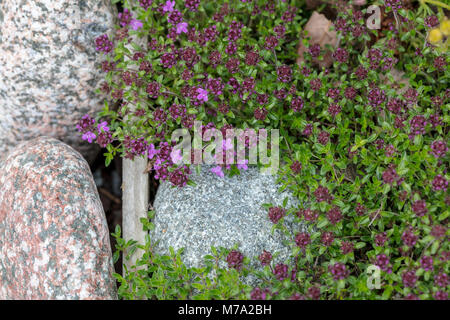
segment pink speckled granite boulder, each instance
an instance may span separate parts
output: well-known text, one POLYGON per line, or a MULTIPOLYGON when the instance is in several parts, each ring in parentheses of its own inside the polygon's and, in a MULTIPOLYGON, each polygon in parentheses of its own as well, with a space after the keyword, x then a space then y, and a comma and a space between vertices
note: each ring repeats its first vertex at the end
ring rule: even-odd
POLYGON ((94 113, 102 108, 105 97, 94 92, 100 85, 104 76, 99 67, 104 58, 95 49, 95 38, 102 34, 107 33, 111 36, 114 31, 114 24, 117 13, 110 0, 32 0, 28 1, 2 0, 0 4, 0 159, 19 142, 42 136, 51 136, 72 146, 91 162, 99 149, 83 141, 75 128, 78 120, 86 113, 94 113))
POLYGON ((81 155, 69 146, 53 138, 41 137, 21 144, 12 151, 0 166, 0 299, 117 299, 112 257, 107 224, 101 202, 88 165, 81 155))

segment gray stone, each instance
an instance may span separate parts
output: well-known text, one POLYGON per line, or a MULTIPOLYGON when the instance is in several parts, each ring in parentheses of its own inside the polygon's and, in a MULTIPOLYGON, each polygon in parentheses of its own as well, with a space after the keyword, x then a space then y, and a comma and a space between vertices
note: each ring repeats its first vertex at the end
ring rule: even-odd
MULTIPOLYGON (((284 199, 288 197, 287 209, 298 204, 289 192, 278 192, 279 187, 276 183, 276 176, 266 175, 261 175, 256 167, 251 167, 237 176, 221 178, 212 173, 209 166, 202 166, 200 174, 192 173, 191 178, 197 185, 193 187, 188 185, 182 188, 173 187, 170 183, 164 182, 160 185, 154 202, 155 216, 154 220, 155 228, 150 234, 152 241, 160 241, 156 248, 156 252, 167 254, 169 245, 176 250, 184 247, 183 262, 190 267, 198 267, 202 265, 204 255, 211 254, 210 246, 231 248, 238 243, 240 251, 247 257, 254 258, 259 256, 263 250, 280 253, 278 257, 274 259, 275 263, 282 262, 289 258, 291 249, 283 244, 284 236, 277 230, 272 236, 271 231, 273 224, 268 217, 268 210, 262 207, 262 203, 271 203, 276 206, 281 206, 284 199)), ((293 215, 288 215, 285 219, 289 229, 294 232, 299 232, 307 227, 294 222, 293 215)), ((253 266, 259 266, 253 258, 253 266)))
POLYGON ((75 127, 78 121, 84 114, 98 111, 103 107, 104 96, 95 93, 104 76, 99 67, 103 59, 102 54, 95 51, 95 38, 106 32, 111 36, 114 29, 114 20, 117 13, 110 0, 34 0, 30 1, 4 0, 0 3, 0 96, 0 159, 19 142, 46 135, 64 141, 83 154, 89 160, 95 157, 96 148, 82 140, 75 127))
POLYGON ((117 295, 108 229, 101 201, 88 165, 81 155, 69 146, 52 138, 42 137, 18 145, 7 157, 0 167, 0 299, 117 299, 117 295))

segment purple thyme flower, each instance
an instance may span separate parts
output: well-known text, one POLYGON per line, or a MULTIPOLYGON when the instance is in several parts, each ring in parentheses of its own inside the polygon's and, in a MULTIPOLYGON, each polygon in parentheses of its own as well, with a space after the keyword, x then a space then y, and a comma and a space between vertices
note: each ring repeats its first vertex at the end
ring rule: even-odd
POLYGON ((272 254, 269 252, 265 250, 263 250, 263 251, 259 257, 259 259, 261 263, 262 266, 269 265, 272 259, 272 254))
POLYGON ((435 140, 431 145, 431 152, 434 156, 436 158, 444 157, 448 150, 447 144, 445 141, 441 140, 435 140))
POLYGON ((132 19, 130 23, 131 28, 136 31, 137 30, 143 27, 143 23, 139 20, 135 19, 132 19))
POLYGON ((334 280, 338 280, 345 279, 349 274, 349 272, 344 264, 338 262, 333 265, 330 264, 329 266, 329 270, 330 272, 333 276, 334 280))
POLYGON ((409 270, 411 271, 407 271, 402 274, 402 280, 405 287, 414 287, 418 278, 416 275, 414 270, 409 270))
POLYGON ((291 81, 292 77, 292 68, 286 65, 282 65, 277 69, 278 81, 286 83, 291 81))
POLYGON ((412 228, 410 227, 403 232, 402 237, 401 237, 404 244, 409 247, 413 247, 416 243, 418 239, 418 235, 417 237, 413 232, 412 228))
POLYGON ((96 137, 96 135, 92 132, 88 131, 82 135, 82 139, 85 140, 86 140, 90 143, 94 142, 93 141, 96 137))
POLYGON ((295 242, 298 247, 303 248, 304 248, 311 243, 310 235, 307 233, 304 232, 297 234, 295 238, 295 242))
POLYGON ((422 267, 425 271, 429 271, 433 270, 433 258, 430 256, 423 256, 420 261, 422 267))
POLYGON ((176 33, 179 34, 183 33, 187 33, 188 31, 187 26, 189 25, 185 22, 181 22, 176 25, 176 33))
POLYGON ((206 102, 208 101, 208 95, 207 90, 201 89, 203 88, 198 88, 197 91, 198 94, 196 98, 201 101, 206 102))
POLYGON ((275 224, 285 215, 286 211, 286 210, 280 207, 270 207, 268 215, 270 220, 275 224))
POLYGON ((244 258, 244 257, 242 253, 236 250, 232 250, 228 255, 226 259, 227 261, 229 269, 230 268, 234 268, 238 270, 241 270, 244 258))
POLYGON ((167 0, 169 1, 166 1, 162 9, 164 13, 165 12, 172 12, 174 10, 175 2, 174 0, 173 1, 167 0))
POLYGON ((281 281, 282 281, 288 277, 288 267, 286 264, 280 263, 278 264, 277 264, 273 270, 273 273, 278 280, 281 281))
POLYGON ((218 176, 222 178, 224 178, 224 174, 222 170, 222 167, 221 166, 217 166, 210 169, 212 170, 209 170, 218 176))
POLYGON ((437 191, 441 190, 446 191, 448 186, 448 182, 446 178, 439 174, 435 176, 432 182, 432 187, 433 191, 437 191))
POLYGON ((415 214, 419 217, 421 217, 425 215, 428 211, 427 209, 425 200, 416 200, 412 205, 412 209, 415 214))
POLYGON ((96 50, 99 51, 106 53, 112 52, 113 44, 109 39, 107 34, 105 34, 100 36, 95 40, 96 46, 96 50))

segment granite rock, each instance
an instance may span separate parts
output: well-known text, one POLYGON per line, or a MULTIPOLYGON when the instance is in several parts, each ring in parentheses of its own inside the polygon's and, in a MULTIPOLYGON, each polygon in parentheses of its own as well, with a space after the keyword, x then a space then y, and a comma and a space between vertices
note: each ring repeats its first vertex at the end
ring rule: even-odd
POLYGON ((104 213, 88 164, 79 153, 66 144, 49 137, 41 137, 18 145, 3 162, 0 168, 0 299, 117 299, 111 248, 109 240, 109 233, 104 213))
POLYGON ((117 13, 110 0, 64 0, 60 1, 46 0, 19 1, 14 0, 2 0, 0 4, 0 159, 19 142, 42 136, 51 136, 70 145, 80 152, 90 161, 94 158, 98 149, 82 140, 75 127, 77 122, 84 114, 99 111, 103 105, 104 97, 94 92, 100 86, 103 75, 99 67, 103 59, 101 54, 95 51, 95 38, 107 32, 110 36, 114 29, 114 20, 117 13))
MULTIPOLYGON (((279 251, 279 256, 273 260, 277 263, 285 261, 290 255, 290 249, 283 244, 284 235, 277 231, 272 235, 271 231, 273 224, 268 217, 268 210, 262 207, 262 203, 271 203, 276 206, 281 206, 284 199, 288 198, 287 208, 299 204, 289 192, 277 192, 280 186, 276 184, 276 176, 268 175, 262 175, 256 167, 251 167, 237 176, 221 178, 210 171, 210 167, 205 165, 201 169, 200 174, 192 173, 191 178, 197 186, 186 186, 182 188, 173 187, 170 183, 164 182, 160 185, 153 205, 155 212, 154 222, 155 228, 150 235, 153 241, 159 241, 155 252, 167 254, 171 245, 174 249, 185 248, 182 259, 188 267, 198 267, 202 265, 204 255, 211 254, 210 246, 231 248, 237 243, 244 256, 251 258, 254 268, 259 265, 254 258, 258 257, 264 250, 274 253, 279 251)), ((285 219, 288 227, 294 232, 305 230, 306 226, 295 223, 293 217, 289 214, 285 219)))

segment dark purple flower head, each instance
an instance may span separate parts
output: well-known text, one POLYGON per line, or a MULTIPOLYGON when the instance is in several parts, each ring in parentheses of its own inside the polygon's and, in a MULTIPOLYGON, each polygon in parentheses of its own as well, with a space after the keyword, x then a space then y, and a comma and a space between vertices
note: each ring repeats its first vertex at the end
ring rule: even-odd
POLYGON ((387 106, 388 110, 393 113, 398 115, 399 113, 400 115, 405 107, 405 102, 402 100, 397 98, 393 98, 388 101, 387 106))
POLYGON ((161 62, 164 68, 168 68, 169 69, 173 67, 176 63, 177 61, 174 53, 170 52, 163 54, 161 58, 161 62))
POLYGON ((253 289, 250 294, 250 299, 253 300, 266 300, 270 294, 270 290, 267 288, 265 289, 261 289, 257 287, 253 289))
POLYGON ((286 28, 282 25, 278 25, 276 26, 275 26, 273 30, 276 34, 278 38, 283 38, 286 31, 286 28))
POLYGON ((388 144, 390 145, 387 145, 385 149, 385 153, 386 157, 391 157, 395 154, 396 150, 396 149, 392 144, 388 144))
POLYGON ((270 207, 268 215, 269 215, 269 219, 275 224, 278 223, 279 220, 285 216, 286 211, 284 208, 278 207, 270 207))
POLYGON ((395 181, 399 179, 399 177, 396 172, 395 168, 391 167, 388 167, 383 173, 382 177, 385 184, 391 184, 395 181))
POLYGON ((343 255, 348 254, 353 252, 354 248, 354 244, 351 242, 347 241, 343 241, 341 244, 341 251, 343 255))
POLYGON ((239 71, 239 67, 240 63, 239 59, 235 58, 230 58, 226 63, 226 67, 231 74, 237 73, 239 71))
POLYGON ((316 58, 320 56, 320 53, 321 49, 320 44, 316 44, 312 45, 309 49, 309 52, 313 58, 316 58))
POLYGON ((330 88, 327 92, 327 97, 330 97, 332 99, 336 102, 337 102, 342 99, 342 98, 340 94, 340 89, 338 88, 330 88))
POLYGON ((345 279, 349 274, 349 272, 344 264, 338 262, 332 265, 330 264, 328 270, 329 268, 329 271, 332 275, 334 280, 338 280, 345 279))
POLYGON ((401 237, 404 244, 409 247, 413 247, 416 243, 418 239, 418 236, 415 235, 412 228, 408 228, 403 232, 402 237, 401 237))
POLYGON ((313 125, 311 124, 306 124, 305 128, 303 129, 302 134, 303 135, 307 137, 308 137, 312 134, 313 130, 313 125))
POLYGON ((385 101, 386 97, 384 91, 378 88, 379 87, 374 87, 376 88, 371 89, 368 94, 368 98, 369 102, 372 107, 377 107, 383 103, 385 101))
POLYGON ((272 259, 272 254, 269 252, 265 250, 264 250, 259 257, 259 259, 261 263, 262 266, 269 265, 272 259))
POLYGON ((425 215, 428 211, 427 209, 425 200, 416 200, 412 205, 412 209, 415 214, 419 217, 421 217, 425 215))
POLYGON ((418 116, 414 116, 409 123, 411 127, 411 133, 412 135, 416 135, 425 134, 425 128, 427 124, 427 121, 424 116, 420 115, 416 115, 418 116))
POLYGON ((355 88, 351 87, 347 87, 345 90, 344 95, 346 98, 346 99, 350 100, 354 100, 355 99, 357 94, 357 90, 355 88))
POLYGON ((442 291, 437 291, 434 295, 434 299, 437 300, 448 300, 448 294, 447 292, 440 290, 442 291))
POLYGON ((364 80, 367 76, 368 72, 363 66, 359 66, 356 70, 355 73, 356 77, 360 80, 364 80))
POLYGON ((269 111, 265 108, 263 107, 259 107, 254 110, 254 115, 255 119, 260 120, 262 121, 266 119, 268 112, 269 111))
POLYGON ((190 11, 195 12, 198 10, 198 7, 200 3, 200 0, 185 0, 185 5, 190 11))
POLYGON ((297 96, 298 97, 293 98, 291 104, 292 111, 293 110, 297 112, 301 111, 304 105, 303 99, 301 97, 297 96))
POLYGON ((228 264, 229 269, 230 268, 234 268, 238 270, 239 270, 242 268, 244 257, 242 253, 236 250, 232 250, 228 255, 226 259, 228 264))
POLYGON ((184 117, 186 114, 186 108, 184 105, 180 105, 174 104, 170 107, 169 108, 169 112, 171 116, 174 120, 184 117))
POLYGON ((368 52, 368 58, 372 69, 376 69, 378 67, 382 57, 382 53, 380 49, 375 48, 371 48, 368 52))
POLYGON ((89 114, 85 114, 76 126, 77 130, 82 133, 85 133, 89 131, 94 131, 95 119, 90 116, 89 114))
POLYGON ((170 23, 175 25, 176 24, 182 22, 183 17, 181 12, 175 9, 171 12, 170 12, 168 16, 168 20, 170 23))
POLYGON ((343 48, 337 48, 333 54, 332 53, 333 58, 339 62, 344 63, 348 60, 349 55, 347 50, 343 48))
POLYGON ((296 160, 291 164, 290 168, 294 174, 298 174, 300 173, 302 168, 302 164, 297 160, 296 160))
POLYGON ((313 300, 319 300, 321 292, 320 293, 320 288, 318 287, 313 286, 313 287, 308 288, 308 293, 309 297, 313 300))
POLYGON ((438 17, 434 15, 430 15, 432 16, 429 16, 424 19, 424 23, 426 27, 430 28, 434 28, 438 26, 439 26, 440 23, 438 17))
POLYGON ((152 1, 154 0, 139 0, 139 5, 145 10, 146 10, 152 5, 152 1))
POLYGON ((283 66, 278 67, 277 71, 278 81, 280 81, 286 83, 291 81, 292 77, 292 68, 286 65, 281 65, 283 66))
POLYGON ((317 201, 320 202, 325 201, 329 201, 333 198, 332 197, 329 193, 329 192, 328 188, 322 186, 318 186, 318 187, 314 192, 314 196, 315 196, 317 201))
POLYGON ((434 276, 434 281, 437 286, 445 288, 446 287, 449 285, 449 278, 447 274, 443 272, 440 272, 434 276))
POLYGON ((180 169, 177 169, 169 173, 169 180, 174 186, 183 187, 187 184, 188 180, 188 176, 187 175, 184 171, 180 169))
POLYGON ((365 206, 362 204, 358 202, 355 208, 355 212, 360 216, 364 215, 367 210, 365 206))
POLYGON ((281 281, 282 281, 288 277, 288 267, 286 264, 280 263, 278 264, 277 264, 273 270, 273 273, 278 280, 281 281))
POLYGON ((321 79, 317 78, 318 79, 312 79, 310 82, 310 84, 311 90, 316 91, 317 91, 321 88, 322 84, 321 79))
POLYGON ((402 274, 402 278, 403 284, 405 287, 414 287, 418 279, 417 275, 416 277, 416 272, 413 270, 409 270, 411 271, 406 271, 402 274))
POLYGON ((228 40, 234 42, 240 38, 243 25, 241 22, 233 21, 232 22, 229 27, 228 36, 228 40))
POLYGON ((335 117, 340 113, 342 109, 340 105, 338 104, 330 104, 329 108, 328 109, 329 114, 334 118, 335 117))
POLYGON ((132 20, 132 16, 130 11, 126 8, 123 11, 118 14, 119 21, 121 26, 124 27, 130 24, 131 20, 132 20))
POLYGON ((104 34, 95 39, 96 49, 97 51, 101 51, 102 52, 107 53, 111 52, 113 48, 113 44, 109 39, 107 34, 104 34))
POLYGON ((375 244, 378 246, 384 246, 387 240, 387 233, 385 232, 383 232, 376 235, 375 236, 375 244))
POLYGON ((212 67, 215 68, 220 64, 222 63, 222 57, 220 52, 216 50, 217 51, 213 51, 209 56, 209 60, 211 64, 212 67))
POLYGON ((331 232, 323 232, 321 235, 321 242, 323 245, 328 247, 329 246, 333 243, 334 239, 334 234, 331 232))
POLYGON ((429 271, 433 270, 433 258, 430 256, 423 256, 420 261, 421 265, 421 266, 425 271, 429 271))
POLYGON ((447 229, 447 228, 441 225, 437 225, 433 226, 431 231, 431 235, 437 239, 444 237, 446 233, 447 229))
POLYGON ((376 256, 375 266, 376 264, 382 270, 388 273, 392 272, 391 271, 390 261, 388 257, 384 254, 380 254, 376 256))
POLYGON ((435 158, 437 158, 444 157, 446 154, 448 150, 447 144, 445 141, 441 140, 435 140, 431 145, 432 154, 433 154, 435 158))
POLYGON ((339 208, 337 207, 332 207, 327 213, 327 218, 330 222, 330 223, 334 225, 341 221, 343 218, 342 214, 339 208))
POLYGON ((156 123, 157 121, 158 126, 160 126, 164 124, 167 120, 167 115, 163 108, 159 108, 153 111, 153 118, 156 123))
POLYGON ((148 84, 146 88, 146 92, 148 93, 151 98, 156 99, 157 99, 160 94, 160 90, 161 86, 158 82, 152 82, 148 84))
POLYGON ((298 247, 303 248, 304 248, 311 243, 310 235, 307 233, 304 232, 297 234, 295 238, 295 242, 298 247))
POLYGON ((446 178, 439 174, 435 176, 432 182, 432 187, 433 191, 438 191, 443 190, 444 192, 446 191, 448 186, 448 182, 446 178))
POLYGON ((265 49, 271 51, 277 46, 278 46, 278 40, 276 36, 269 36, 266 38, 265 45, 265 49))
POLYGON ((403 95, 405 99, 409 104, 413 104, 416 103, 418 95, 418 91, 413 88, 409 88, 403 95))
POLYGON ((327 131, 321 131, 318 136, 318 142, 323 145, 326 145, 328 143, 330 135, 327 131))
POLYGON ((334 23, 335 28, 337 31, 346 32, 348 30, 348 26, 346 20, 346 19, 339 17, 339 19, 338 17, 334 23))
POLYGON ((446 67, 446 61, 444 56, 439 56, 434 59, 434 67, 439 71, 444 71, 446 67))
POLYGON ((405 296, 404 300, 420 300, 418 296, 412 293, 410 293, 406 296, 405 296))
POLYGON ((292 22, 295 16, 296 16, 296 12, 298 9, 294 6, 289 6, 288 8, 283 14, 281 18, 284 22, 292 22))
POLYGON ((259 61, 260 60, 260 56, 257 52, 253 51, 248 51, 246 55, 245 62, 247 65, 252 66, 256 65, 259 61))

